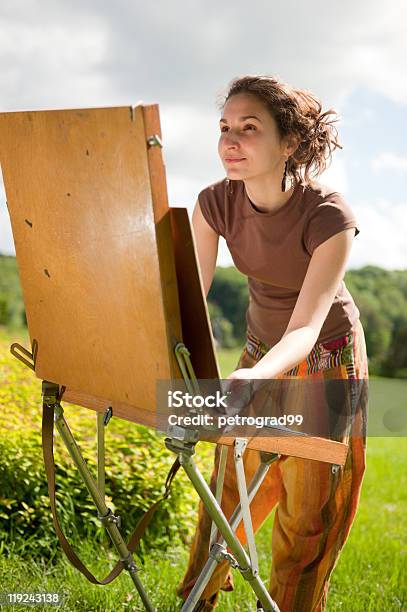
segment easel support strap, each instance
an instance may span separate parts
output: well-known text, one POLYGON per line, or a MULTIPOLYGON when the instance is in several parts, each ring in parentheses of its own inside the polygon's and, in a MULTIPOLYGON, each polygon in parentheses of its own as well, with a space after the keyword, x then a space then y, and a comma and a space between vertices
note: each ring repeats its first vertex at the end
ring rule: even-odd
POLYGON ((58 538, 64 551, 71 563, 85 575, 91 583, 104 585, 110 583, 120 574, 124 567, 128 570, 131 578, 148 612, 155 612, 153 607, 138 576, 138 569, 131 552, 136 548, 141 535, 153 514, 158 502, 154 504, 141 520, 131 538, 128 547, 124 541, 118 527, 118 519, 107 506, 104 499, 75 441, 63 414, 63 409, 59 402, 61 396, 58 385, 43 380, 43 425, 42 429, 44 461, 48 484, 48 488, 54 524, 58 538), (76 554, 67 540, 59 523, 56 509, 55 490, 55 467, 53 451, 53 436, 54 418, 57 429, 81 475, 103 521, 106 529, 114 545, 120 556, 120 560, 106 578, 100 581, 89 571, 76 554))

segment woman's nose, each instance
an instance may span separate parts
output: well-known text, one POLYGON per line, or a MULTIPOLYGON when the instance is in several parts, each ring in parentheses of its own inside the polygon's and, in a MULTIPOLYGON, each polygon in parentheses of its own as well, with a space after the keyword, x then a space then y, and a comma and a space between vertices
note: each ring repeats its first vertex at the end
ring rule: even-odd
POLYGON ((237 134, 231 131, 229 131, 223 134, 223 143, 225 147, 234 147, 239 145, 239 140, 237 134))

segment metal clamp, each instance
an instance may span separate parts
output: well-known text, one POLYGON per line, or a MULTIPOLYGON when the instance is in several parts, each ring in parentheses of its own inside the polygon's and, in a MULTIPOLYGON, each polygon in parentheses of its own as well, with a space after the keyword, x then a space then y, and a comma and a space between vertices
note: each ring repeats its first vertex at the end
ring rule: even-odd
POLYGON ((55 407, 58 403, 59 393, 59 386, 54 383, 49 381, 43 380, 42 385, 42 393, 43 403, 46 405, 55 407))
POLYGON ((224 558, 224 554, 226 551, 225 545, 217 542, 212 545, 210 549, 209 556, 213 559, 218 563, 220 563, 224 558))
POLYGON ((248 439, 246 438, 237 438, 235 439, 234 450, 234 455, 236 459, 241 459, 246 448, 248 443, 248 439))
POLYGON ((153 146, 158 146, 161 148, 163 147, 161 139, 159 135, 155 134, 147 138, 147 142, 148 148, 152 147, 153 146))
POLYGON ((224 545, 225 544, 216 543, 212 545, 209 555, 212 559, 219 563, 225 560, 230 564, 232 568, 237 569, 244 573, 250 570, 250 567, 244 568, 241 567, 235 558, 232 554, 228 552, 224 545))
POLYGON ((32 352, 29 351, 22 346, 18 343, 13 343, 10 347, 10 353, 25 365, 34 371, 35 371, 35 366, 38 350, 38 342, 34 339, 32 343, 32 352))
POLYGON ((268 465, 281 458, 281 454, 265 451, 260 451, 260 455, 261 463, 268 465))
POLYGON ((248 570, 245 568, 240 568, 239 564, 233 555, 225 550, 219 552, 219 556, 223 558, 224 560, 228 561, 232 568, 237 569, 238 569, 243 572, 248 570))
POLYGON ((173 438, 165 438, 164 442, 167 449, 179 454, 179 458, 181 465, 189 457, 195 454, 195 446, 196 442, 187 442, 184 440, 173 438))
POLYGON ((194 443, 198 442, 199 438, 199 431, 195 429, 182 427, 177 425, 170 425, 167 431, 168 435, 174 440, 178 440, 187 443, 194 443))
POLYGON ((125 558, 121 558, 121 561, 125 567, 130 573, 134 573, 140 571, 140 569, 136 564, 133 557, 131 551, 128 556, 125 558))
POLYGON ((116 525, 120 528, 121 524, 121 517, 119 516, 114 515, 114 514, 110 508, 109 508, 107 514, 102 516, 98 514, 98 517, 101 522, 104 526, 108 523, 112 523, 116 525))
POLYGON ((106 410, 104 414, 103 422, 104 426, 107 426, 113 414, 112 406, 109 406, 106 410))

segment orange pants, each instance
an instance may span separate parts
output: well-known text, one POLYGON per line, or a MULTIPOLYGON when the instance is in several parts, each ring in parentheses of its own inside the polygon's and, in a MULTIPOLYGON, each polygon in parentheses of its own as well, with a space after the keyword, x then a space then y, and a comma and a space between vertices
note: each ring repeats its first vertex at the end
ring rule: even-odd
MULTIPOLYGON (((283 455, 271 465, 266 477, 251 504, 251 512, 254 532, 258 529, 276 505, 276 510, 272 533, 272 564, 269 591, 282 612, 308 612, 325 610, 330 575, 349 534, 357 509, 365 467, 366 438, 361 426, 367 419, 367 394, 362 394, 359 400, 357 421, 346 440, 349 448, 345 465, 335 473, 330 464, 283 455)), ((359 321, 354 329, 345 336, 327 344, 316 344, 304 362, 283 376, 292 375, 303 378, 307 376, 368 379, 366 348, 363 329, 359 321)), ((198 525, 191 548, 188 567, 184 578, 176 591, 181 597, 186 598, 208 558, 211 519, 200 501, 198 525)), ((228 520, 239 501, 233 455, 233 447, 229 447, 221 507, 228 520)), ((220 590, 233 591, 233 581, 228 562, 219 563, 200 598, 208 599, 220 590)), ((252 367, 268 349, 265 345, 250 335, 250 340, 243 351, 237 368, 252 367)), ((247 450, 243 455, 247 483, 251 480, 260 462, 259 452, 247 450)), ((215 488, 219 456, 219 446, 215 452, 215 465, 210 485, 213 492, 215 488)), ((242 521, 236 533, 243 545, 246 541, 242 521)))

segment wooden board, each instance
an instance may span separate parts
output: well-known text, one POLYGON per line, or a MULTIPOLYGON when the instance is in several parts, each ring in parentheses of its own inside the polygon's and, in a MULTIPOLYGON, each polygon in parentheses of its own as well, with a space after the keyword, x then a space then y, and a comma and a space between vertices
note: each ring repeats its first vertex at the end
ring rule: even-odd
POLYGON ((191 358, 197 378, 206 379, 221 378, 215 352, 209 316, 203 289, 203 285, 200 275, 194 241, 188 214, 186 208, 170 208, 173 239, 175 254, 176 269, 180 300, 182 331, 184 342, 191 354, 191 358))
MULTIPOLYGON (((270 452, 302 458, 316 460, 343 466, 346 460, 348 448, 347 444, 318 437, 308 436, 304 436, 296 437, 291 434, 286 436, 275 436, 263 437, 257 436, 250 439, 247 446, 248 449, 270 452)), ((227 437, 220 437, 217 441, 219 444, 232 445, 234 442, 233 438, 227 437)))
POLYGON ((132 406, 132 417, 136 417, 137 407, 149 411, 155 411, 155 380, 180 376, 172 348, 174 343, 182 340, 170 221, 167 200, 156 202, 160 218, 155 219, 143 108, 121 108, 5 113, 0 116, 0 157, 26 308, 30 337, 39 343, 35 372, 39 378, 56 382, 78 392, 132 406), (160 223, 158 247, 155 220, 160 223))

